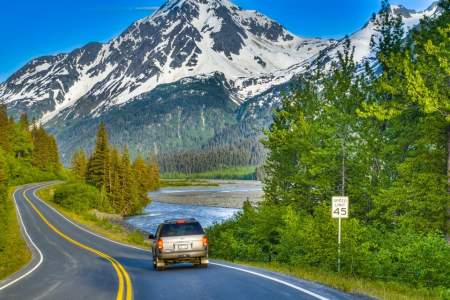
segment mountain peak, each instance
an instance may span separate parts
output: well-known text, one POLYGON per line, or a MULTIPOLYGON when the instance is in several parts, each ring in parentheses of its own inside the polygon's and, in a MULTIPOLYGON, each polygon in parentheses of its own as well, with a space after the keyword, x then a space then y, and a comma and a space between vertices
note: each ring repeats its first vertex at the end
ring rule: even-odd
POLYGON ((240 101, 264 91, 276 84, 285 82, 293 76, 292 71, 330 45, 329 40, 299 38, 285 29, 282 25, 255 11, 241 9, 228 0, 169 0, 152 15, 135 22, 117 37, 104 44, 96 43, 87 45, 70 53, 34 60, 16 73, 0 87, 0 95, 9 106, 15 106, 18 111, 28 110, 35 106, 43 107, 34 116, 44 123, 75 106, 82 112, 78 115, 98 115, 112 107, 121 105, 163 84, 176 82, 183 78, 192 77, 222 72, 240 101))

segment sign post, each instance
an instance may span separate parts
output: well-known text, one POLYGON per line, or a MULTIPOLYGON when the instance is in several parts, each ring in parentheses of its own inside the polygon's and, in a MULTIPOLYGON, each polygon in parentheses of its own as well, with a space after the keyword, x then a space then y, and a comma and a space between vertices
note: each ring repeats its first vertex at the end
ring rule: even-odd
POLYGON ((337 218, 338 220, 338 272, 340 272, 341 262, 341 219, 344 218, 348 218, 349 212, 349 198, 344 196, 334 196, 336 197, 332 197, 332 218, 337 218))

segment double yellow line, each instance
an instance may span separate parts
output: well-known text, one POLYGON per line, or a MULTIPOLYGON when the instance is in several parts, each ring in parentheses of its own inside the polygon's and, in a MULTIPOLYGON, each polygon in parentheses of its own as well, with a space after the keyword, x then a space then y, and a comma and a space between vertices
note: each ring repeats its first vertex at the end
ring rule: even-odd
POLYGON ((73 239, 60 231, 60 230, 50 223, 47 219, 35 205, 31 201, 25 193, 32 189, 30 189, 23 191, 22 195, 38 215, 53 231, 66 240, 75 245, 90 252, 95 254, 100 257, 103 258, 111 263, 117 274, 119 284, 117 293, 116 300, 132 300, 133 296, 133 290, 131 281, 130 277, 128 273, 125 269, 117 260, 106 254, 102 252, 73 239), (125 292, 125 299, 124 296, 124 290, 125 292))

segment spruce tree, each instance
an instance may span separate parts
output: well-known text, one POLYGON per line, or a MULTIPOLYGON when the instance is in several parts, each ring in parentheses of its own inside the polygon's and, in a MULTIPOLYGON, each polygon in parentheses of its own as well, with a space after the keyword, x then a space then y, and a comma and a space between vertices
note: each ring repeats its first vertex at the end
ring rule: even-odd
POLYGON ((109 174, 110 165, 109 161, 110 157, 109 153, 110 151, 110 147, 108 139, 108 136, 105 125, 102 121, 98 129, 95 148, 93 153, 89 160, 88 165, 87 172, 86 176, 87 182, 99 188, 107 185, 109 174))
POLYGON ((2 104, 0 104, 0 146, 5 152, 9 152, 11 149, 11 144, 10 139, 11 133, 10 122, 8 118, 6 105, 2 104))
POLYGON ((159 167, 158 162, 155 156, 152 155, 148 158, 147 163, 147 171, 148 175, 147 176, 149 177, 147 181, 148 181, 148 190, 151 191, 157 190, 160 186, 160 171, 159 167))
POLYGON ((87 158, 86 154, 84 150, 81 149, 73 153, 71 164, 71 169, 73 173, 78 180, 83 180, 83 182, 86 178, 87 166, 87 158))
POLYGON ((32 136, 30 131, 28 127, 24 127, 20 124, 11 124, 10 129, 11 127, 11 137, 12 151, 15 157, 19 159, 24 160, 31 161, 31 158, 34 147, 33 146, 32 136))
POLYGON ((50 135, 47 134, 48 145, 49 159, 49 163, 51 167, 51 170, 55 171, 59 171, 61 167, 61 163, 60 162, 58 148, 56 140, 54 136, 50 135))
POLYGON ((402 17, 398 14, 394 14, 388 0, 383 0, 381 8, 378 15, 374 20, 375 30, 376 34, 371 37, 371 47, 376 55, 378 61, 385 72, 388 72, 390 62, 396 54, 400 53, 402 49, 404 33, 402 17))
POLYGON ((8 217, 7 213, 8 209, 7 196, 8 198, 7 191, 7 185, 8 175, 6 169, 5 151, 0 148, 0 252, 2 252, 5 246, 6 235, 2 233, 6 232, 8 225, 8 217))
POLYGON ((116 148, 112 148, 110 155, 110 186, 109 197, 110 207, 114 213, 119 213, 123 211, 124 205, 122 201, 121 177, 120 175, 121 167, 121 162, 119 154, 116 148))
POLYGON ((125 216, 131 215, 137 212, 139 205, 136 195, 137 193, 136 186, 131 165, 129 154, 128 147, 129 146, 125 145, 121 159, 120 178, 121 193, 121 197, 122 209, 121 214, 125 216))
POLYGON ((22 130, 29 131, 30 124, 28 119, 28 115, 25 113, 21 114, 19 124, 19 125, 22 130))
POLYGON ((136 183, 137 191, 141 207, 145 207, 148 203, 149 199, 147 194, 150 190, 152 188, 153 182, 151 175, 150 170, 145 161, 139 154, 133 163, 133 170, 134 176, 136 183))

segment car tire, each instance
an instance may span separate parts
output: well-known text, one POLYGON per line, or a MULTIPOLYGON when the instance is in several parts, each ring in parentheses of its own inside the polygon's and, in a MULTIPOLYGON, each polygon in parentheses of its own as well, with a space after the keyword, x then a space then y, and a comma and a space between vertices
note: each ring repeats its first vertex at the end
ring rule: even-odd
POLYGON ((155 258, 154 261, 154 267, 156 270, 157 271, 161 271, 165 270, 166 266, 165 262, 161 260, 160 262, 162 261, 164 264, 164 266, 159 266, 159 268, 157 264, 158 262, 158 258, 155 258))
POLYGON ((208 264, 196 263, 194 265, 195 268, 207 268, 208 266, 208 264))

